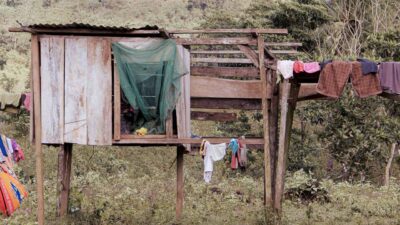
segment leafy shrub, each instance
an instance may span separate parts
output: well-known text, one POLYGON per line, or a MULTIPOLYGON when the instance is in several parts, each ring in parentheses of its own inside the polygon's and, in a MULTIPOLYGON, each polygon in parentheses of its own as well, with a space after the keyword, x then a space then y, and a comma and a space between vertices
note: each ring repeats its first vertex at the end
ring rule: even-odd
POLYGON ((288 177, 286 181, 285 187, 286 189, 285 194, 285 198, 305 204, 313 201, 317 201, 323 203, 329 202, 330 201, 327 190, 323 187, 317 179, 313 178, 311 173, 308 174, 303 171, 305 170, 300 170, 293 173, 293 175, 288 177))

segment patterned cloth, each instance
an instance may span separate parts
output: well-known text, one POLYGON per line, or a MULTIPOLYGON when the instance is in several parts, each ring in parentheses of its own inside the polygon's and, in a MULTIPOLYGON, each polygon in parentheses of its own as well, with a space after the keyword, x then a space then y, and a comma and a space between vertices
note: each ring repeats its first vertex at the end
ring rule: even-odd
POLYGON ((350 78, 354 90, 359 97, 363 98, 379 94, 383 91, 380 86, 379 77, 373 74, 366 75, 362 75, 361 62, 354 62, 334 61, 331 63, 329 63, 325 66, 320 75, 317 87, 317 92, 328 97, 337 98, 341 95, 346 84, 350 78))

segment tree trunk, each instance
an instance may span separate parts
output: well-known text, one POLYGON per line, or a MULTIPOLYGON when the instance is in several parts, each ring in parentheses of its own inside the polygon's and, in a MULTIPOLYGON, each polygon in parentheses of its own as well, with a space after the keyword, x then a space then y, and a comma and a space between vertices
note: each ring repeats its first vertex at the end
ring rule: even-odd
POLYGON ((385 186, 389 186, 390 180, 390 175, 392 164, 393 159, 398 153, 398 145, 395 143, 393 143, 391 149, 391 151, 389 159, 385 170, 384 185, 385 186))

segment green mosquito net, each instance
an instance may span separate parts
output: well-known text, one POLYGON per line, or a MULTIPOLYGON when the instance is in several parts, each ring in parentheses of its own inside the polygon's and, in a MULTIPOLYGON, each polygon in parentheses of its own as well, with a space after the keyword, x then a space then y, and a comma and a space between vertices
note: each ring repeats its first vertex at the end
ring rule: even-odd
POLYGON ((165 121, 174 109, 181 90, 180 77, 188 72, 184 66, 175 41, 170 39, 148 42, 139 48, 131 48, 121 43, 112 43, 112 49, 117 65, 122 90, 124 95, 135 113, 134 130, 143 127, 147 128, 150 134, 159 134, 165 132, 165 121))

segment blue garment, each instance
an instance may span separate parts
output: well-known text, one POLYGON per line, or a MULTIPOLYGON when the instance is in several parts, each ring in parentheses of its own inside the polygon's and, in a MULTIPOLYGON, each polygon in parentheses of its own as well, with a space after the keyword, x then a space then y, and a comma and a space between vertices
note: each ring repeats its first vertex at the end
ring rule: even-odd
POLYGON ((237 139, 231 139, 229 144, 228 147, 229 148, 232 150, 232 155, 235 155, 237 152, 239 148, 239 145, 237 139))
POLYGON ((2 140, 1 135, 0 136, 0 149, 3 155, 3 156, 8 157, 7 151, 2 140))
POLYGON ((356 60, 361 63, 361 66, 363 75, 367 75, 373 73, 371 74, 376 74, 378 71, 378 67, 376 63, 365 59, 360 58, 356 60))

